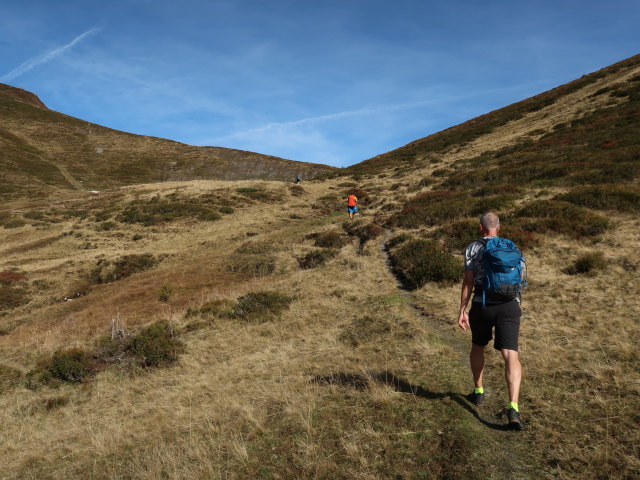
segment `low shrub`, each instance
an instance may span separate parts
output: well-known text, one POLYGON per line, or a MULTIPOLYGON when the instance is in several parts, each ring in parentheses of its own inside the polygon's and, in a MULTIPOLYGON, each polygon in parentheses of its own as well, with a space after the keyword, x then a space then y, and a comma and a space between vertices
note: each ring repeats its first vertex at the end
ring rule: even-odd
POLYGON ((607 218, 567 202, 556 200, 537 200, 519 209, 515 214, 516 219, 514 226, 536 233, 543 233, 554 232, 566 235, 574 238, 578 238, 598 235, 606 231, 610 224, 607 218))
POLYGON ((0 285, 11 285, 17 283, 24 282, 26 279, 26 274, 22 272, 10 270, 7 270, 0 272, 0 285))
POLYGON ((97 225, 96 230, 101 231, 109 231, 114 229, 118 226, 115 222, 111 221, 107 221, 101 223, 97 225))
POLYGON ((340 232, 335 230, 325 232, 318 234, 315 238, 315 246, 326 248, 335 248, 339 249, 346 245, 348 241, 340 232))
POLYGON ((80 383, 91 379, 98 371, 98 364, 92 353, 80 348, 69 348, 56 351, 49 359, 41 363, 40 367, 42 371, 40 379, 45 383, 52 381, 58 381, 70 383, 80 383))
POLYGON ((30 302, 30 298, 26 289, 11 285, 0 284, 0 311, 15 308, 30 302))
POLYGON ((169 302, 170 299, 173 293, 173 288, 171 285, 167 284, 163 284, 158 290, 156 293, 158 300, 165 303, 169 302))
POLYGON ((236 192, 249 199, 265 203, 273 203, 278 202, 282 200, 282 196, 277 194, 273 192, 266 191, 260 188, 248 187, 241 188, 237 188, 236 192))
POLYGON ((347 221, 343 223, 343 228, 348 235, 358 238, 362 247, 367 242, 377 237, 383 233, 384 229, 378 225, 371 223, 364 223, 361 221, 347 221))
POLYGON ((480 236, 479 225, 479 221, 476 219, 464 219, 445 224, 433 234, 434 236, 442 240, 447 250, 452 251, 461 251, 480 236))
POLYGON ((158 260, 151 254, 133 254, 124 256, 113 262, 103 260, 99 261, 96 268, 92 270, 89 277, 92 282, 97 284, 104 283, 108 283, 120 280, 136 273, 151 269, 157 264, 158 260))
POLYGON ((298 257, 297 260, 301 269, 310 269, 315 268, 328 262, 332 258, 338 254, 338 250, 334 249, 330 249, 326 249, 318 250, 314 250, 308 253, 302 257, 298 257))
POLYGON ((247 254, 243 255, 235 255, 230 257, 227 266, 227 271, 247 274, 256 277, 264 277, 274 273, 276 266, 276 261, 274 257, 266 255, 256 255, 247 254))
POLYGON ((399 233, 401 234, 396 235, 390 239, 385 244, 386 248, 391 249, 399 245, 412 239, 413 237, 410 235, 406 233, 399 233))
POLYGON ((134 358, 138 365, 144 368, 164 366, 171 364, 177 361, 180 354, 184 349, 182 342, 178 339, 175 331, 171 324, 164 319, 144 328, 140 332, 129 338, 126 350, 129 355, 134 358))
POLYGON ((636 212, 640 211, 640 188, 629 185, 598 185, 592 186, 575 188, 565 194, 558 196, 554 199, 594 209, 607 210, 615 210, 625 212, 636 212))
POLYGON ((320 210, 324 210, 330 212, 334 211, 338 211, 344 208, 346 212, 346 198, 341 198, 335 195, 328 195, 318 198, 312 206, 313 209, 320 210))
POLYGON ((461 281, 463 273, 462 266, 457 258, 444 250, 435 242, 427 240, 414 240, 403 244, 398 249, 391 252, 390 258, 394 272, 406 288, 411 289, 419 288, 430 282, 441 282, 448 283, 461 281))
POLYGON ((405 228, 417 228, 421 226, 431 226, 442 223, 446 221, 468 216, 471 214, 471 207, 472 203, 468 194, 463 192, 447 191, 435 191, 417 195, 407 201, 404 207, 398 214, 391 217, 388 222, 390 226, 405 228))
POLYGON ((564 270, 564 273, 572 275, 582 274, 591 275, 596 274, 598 270, 603 270, 607 266, 607 262, 602 251, 596 251, 594 252, 586 253, 577 258, 573 264, 564 270))
POLYGON ((234 209, 232 207, 226 206, 222 206, 218 208, 218 210, 219 212, 225 214, 232 214, 234 213, 234 209))
POLYGON ((234 317, 247 322, 255 322, 260 323, 275 319, 284 311, 288 309, 293 299, 290 297, 276 291, 259 291, 257 292, 251 292, 238 298, 238 301, 233 311, 234 317))
POLYGON ((6 221, 8 222, 4 223, 4 228, 7 229, 19 228, 25 226, 26 224, 23 220, 19 219, 13 219, 15 220, 6 221))

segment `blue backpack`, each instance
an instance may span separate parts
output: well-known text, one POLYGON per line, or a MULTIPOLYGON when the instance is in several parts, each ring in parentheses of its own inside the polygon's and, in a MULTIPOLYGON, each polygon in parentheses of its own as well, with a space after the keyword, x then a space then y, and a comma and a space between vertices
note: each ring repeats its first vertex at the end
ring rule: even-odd
POLYGON ((520 295, 522 287, 527 285, 526 276, 526 261, 517 247, 511 240, 498 237, 492 237, 480 240, 485 247, 482 262, 484 270, 483 281, 483 307, 488 293, 491 298, 506 301, 515 299, 520 295))

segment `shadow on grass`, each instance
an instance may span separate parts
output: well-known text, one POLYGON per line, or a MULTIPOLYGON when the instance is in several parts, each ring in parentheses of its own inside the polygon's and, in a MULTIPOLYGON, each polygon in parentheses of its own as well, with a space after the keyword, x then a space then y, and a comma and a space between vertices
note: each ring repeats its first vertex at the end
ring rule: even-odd
POLYGON ((494 430, 505 431, 509 429, 507 425, 492 422, 482 418, 471 404, 465 395, 454 392, 436 392, 430 391, 418 385, 414 385, 391 372, 388 371, 376 372, 366 375, 355 373, 340 372, 325 376, 319 375, 313 376, 311 383, 337 385, 352 387, 359 391, 363 391, 367 389, 371 381, 373 381, 393 387, 395 391, 402 393, 409 393, 421 398, 429 400, 442 400, 446 398, 450 398, 480 422, 487 427, 494 430))

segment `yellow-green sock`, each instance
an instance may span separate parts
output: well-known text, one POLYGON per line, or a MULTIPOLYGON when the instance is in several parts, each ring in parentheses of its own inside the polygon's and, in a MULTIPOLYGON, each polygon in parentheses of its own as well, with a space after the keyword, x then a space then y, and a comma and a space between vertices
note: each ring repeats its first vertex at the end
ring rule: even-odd
POLYGON ((517 412, 519 412, 518 403, 514 402, 509 402, 509 404, 508 408, 512 408, 517 412))
POLYGON ((483 387, 477 387, 475 388, 474 389, 474 393, 477 394, 484 394, 484 390, 483 387))

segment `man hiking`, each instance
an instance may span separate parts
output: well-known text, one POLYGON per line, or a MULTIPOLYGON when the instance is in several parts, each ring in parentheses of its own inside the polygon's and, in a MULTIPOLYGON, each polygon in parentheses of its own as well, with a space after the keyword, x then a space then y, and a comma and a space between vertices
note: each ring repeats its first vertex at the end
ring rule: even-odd
POLYGON ((518 295, 522 281, 522 268, 525 263, 519 251, 511 241, 497 237, 500 227, 498 215, 488 211, 480 217, 480 229, 482 238, 472 243, 466 248, 464 263, 465 275, 462 283, 460 307, 458 322, 459 327, 465 331, 470 327, 472 335, 472 345, 470 355, 470 361, 475 387, 469 398, 477 405, 483 404, 485 395, 483 387, 484 348, 492 338, 492 330, 495 330, 494 348, 500 351, 505 363, 505 375, 508 388, 509 402, 507 407, 508 425, 511 429, 520 430, 522 425, 519 413, 518 401, 521 379, 521 367, 518 351, 518 340, 521 311, 518 295), (491 281, 491 272, 484 271, 494 269, 493 256, 496 245, 502 245, 502 252, 510 250, 514 259, 516 280, 511 280, 515 285, 499 285, 508 290, 507 294, 497 293, 485 283, 501 283, 491 281), (465 312, 472 294, 474 294, 469 313, 465 312))
POLYGON ((347 202, 347 208, 348 214, 350 219, 353 219, 358 209, 357 204, 357 197, 352 193, 348 195, 347 202))

